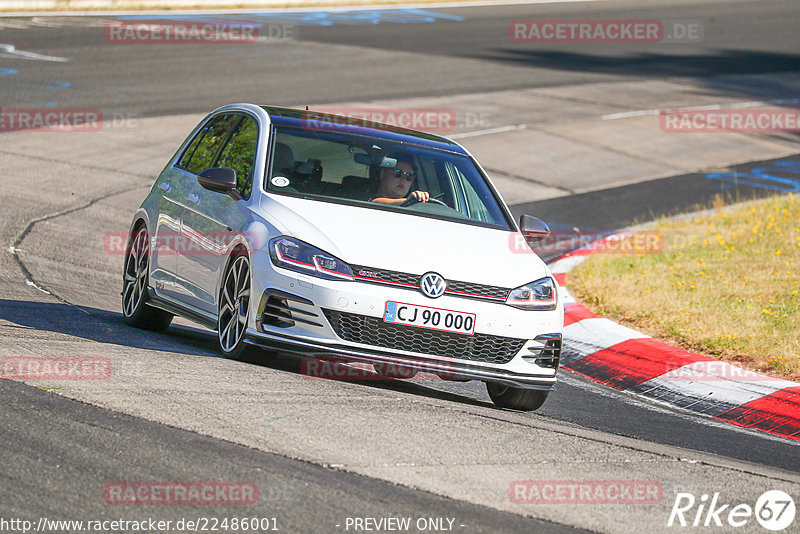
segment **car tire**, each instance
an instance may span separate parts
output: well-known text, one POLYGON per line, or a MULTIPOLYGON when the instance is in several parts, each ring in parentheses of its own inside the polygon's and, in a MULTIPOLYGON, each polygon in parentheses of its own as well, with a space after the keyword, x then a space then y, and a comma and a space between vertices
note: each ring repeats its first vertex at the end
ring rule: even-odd
POLYGON ((220 292, 218 311, 217 332, 218 343, 222 353, 226 358, 253 363, 257 363, 264 358, 266 351, 245 342, 245 337, 250 311, 250 262, 245 249, 235 249, 226 268, 220 292))
POLYGON ((126 323, 135 327, 159 332, 165 330, 171 323, 173 315, 165 311, 151 306, 147 304, 149 283, 150 255, 150 239, 146 226, 140 225, 133 233, 133 238, 129 237, 126 249, 123 278, 122 304, 123 318, 126 323))
POLYGON ((498 407, 524 411, 532 411, 541 407, 544 403, 549 395, 549 391, 545 391, 528 389, 487 382, 486 385, 488 393, 493 403, 498 407))

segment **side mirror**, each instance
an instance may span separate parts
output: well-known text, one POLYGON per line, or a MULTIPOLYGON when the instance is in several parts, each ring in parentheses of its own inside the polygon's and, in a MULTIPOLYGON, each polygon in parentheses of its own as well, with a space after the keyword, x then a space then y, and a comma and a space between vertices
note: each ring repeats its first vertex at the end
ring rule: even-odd
POLYGON ((236 173, 234 169, 226 168, 208 168, 199 173, 197 177, 198 183, 204 188, 211 191, 228 194, 237 200, 241 198, 236 189, 237 183, 236 173))
POLYGON ((546 223, 537 218, 527 215, 521 215, 520 220, 520 230, 528 243, 535 243, 545 238, 550 235, 550 230, 546 223))

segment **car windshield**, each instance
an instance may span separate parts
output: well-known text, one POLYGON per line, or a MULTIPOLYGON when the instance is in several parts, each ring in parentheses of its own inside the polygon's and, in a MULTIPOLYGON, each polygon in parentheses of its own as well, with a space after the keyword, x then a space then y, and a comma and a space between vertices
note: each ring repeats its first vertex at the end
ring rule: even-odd
POLYGON ((272 164, 266 180, 266 189, 271 192, 333 202, 353 204, 369 208, 394 210, 414 215, 453 220, 459 222, 508 230, 510 225, 502 207, 471 158, 465 155, 403 143, 392 140, 345 132, 321 131, 301 128, 277 127, 270 160, 272 164))

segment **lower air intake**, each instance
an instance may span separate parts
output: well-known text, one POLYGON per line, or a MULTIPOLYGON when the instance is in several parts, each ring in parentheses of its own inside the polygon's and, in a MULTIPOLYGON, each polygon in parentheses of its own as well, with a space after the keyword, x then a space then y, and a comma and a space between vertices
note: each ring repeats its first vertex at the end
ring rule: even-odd
POLYGON ((512 360, 528 340, 480 334, 468 335, 455 334, 427 329, 386 324, 382 319, 368 316, 323 309, 325 315, 337 335, 345 341, 385 348, 450 358, 495 364, 505 364, 512 360))

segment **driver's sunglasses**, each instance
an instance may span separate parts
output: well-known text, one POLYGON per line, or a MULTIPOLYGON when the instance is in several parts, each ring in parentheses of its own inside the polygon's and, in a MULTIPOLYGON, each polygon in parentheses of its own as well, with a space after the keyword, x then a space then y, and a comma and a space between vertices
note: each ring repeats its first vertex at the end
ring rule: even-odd
POLYGON ((399 169, 391 169, 390 172, 396 177, 402 177, 406 179, 408 181, 412 181, 416 178, 416 174, 412 172, 413 173, 406 172, 399 169))

